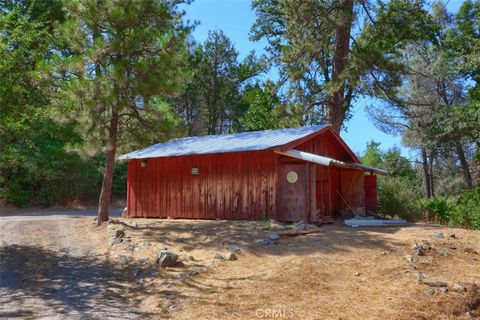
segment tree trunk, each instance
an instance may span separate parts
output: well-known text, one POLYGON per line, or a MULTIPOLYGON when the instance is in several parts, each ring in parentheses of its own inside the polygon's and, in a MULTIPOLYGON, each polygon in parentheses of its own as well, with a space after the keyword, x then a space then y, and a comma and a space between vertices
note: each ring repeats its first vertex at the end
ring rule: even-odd
POLYGON ((110 122, 109 135, 109 143, 107 152, 106 165, 104 171, 104 173, 101 192, 99 200, 99 207, 97 217, 97 226, 101 225, 104 222, 109 220, 109 204, 111 196, 113 175, 115 163, 116 147, 117 142, 118 122, 118 112, 115 107, 112 107, 112 113, 110 122))
POLYGON ((464 178, 465 183, 470 190, 473 187, 473 183, 471 174, 468 163, 466 159, 464 151, 462 146, 460 142, 459 141, 455 141, 455 147, 461 166, 464 178))
POLYGON ((431 198, 431 192, 430 181, 431 183, 430 176, 430 171, 428 166, 428 162, 427 151, 425 147, 421 147, 422 161, 422 165, 424 174, 424 178, 425 194, 427 198, 431 198))
MULTIPOLYGON (((338 18, 339 22, 336 29, 336 35, 335 52, 332 76, 332 81, 339 81, 338 78, 344 70, 350 47, 350 36, 352 24, 353 10, 353 0, 339 0, 339 14, 338 18)), ((333 129, 338 133, 340 132, 345 116, 345 112, 346 106, 344 106, 345 85, 344 80, 340 80, 341 82, 338 89, 333 93, 328 106, 328 117, 333 129)))
POLYGON ((435 196, 434 179, 433 167, 434 153, 432 150, 429 155, 428 162, 429 175, 430 183, 429 182, 430 188, 430 194, 433 198, 435 196))

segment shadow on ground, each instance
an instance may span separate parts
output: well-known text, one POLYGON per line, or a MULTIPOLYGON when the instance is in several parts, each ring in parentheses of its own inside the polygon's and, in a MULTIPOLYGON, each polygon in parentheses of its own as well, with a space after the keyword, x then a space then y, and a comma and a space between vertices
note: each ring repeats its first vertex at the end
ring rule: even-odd
POLYGON ((361 248, 376 249, 391 249, 396 245, 394 241, 384 239, 386 235, 395 233, 401 229, 397 227, 379 228, 350 228, 337 225, 331 226, 322 226, 317 233, 294 237, 282 237, 278 245, 263 246, 261 241, 273 233, 281 233, 281 231, 257 227, 256 222, 242 221, 187 220, 142 219, 138 220, 132 219, 113 220, 113 223, 125 230, 129 235, 133 235, 143 241, 160 244, 166 247, 176 247, 186 251, 196 250, 200 247, 206 249, 216 249, 233 245, 254 248, 253 253, 259 254, 280 255, 287 254, 308 255, 314 253, 333 253, 346 252, 361 248))
POLYGON ((8 245, 0 247, 0 309, 2 317, 16 317, 23 318, 32 316, 32 305, 35 313, 42 308, 50 315, 80 315, 84 318, 102 318, 115 319, 140 318, 141 314, 129 309, 126 293, 125 286, 132 278, 128 270, 111 264, 106 260, 97 258, 93 256, 87 257, 72 256, 65 252, 59 252, 48 250, 35 246, 8 245))

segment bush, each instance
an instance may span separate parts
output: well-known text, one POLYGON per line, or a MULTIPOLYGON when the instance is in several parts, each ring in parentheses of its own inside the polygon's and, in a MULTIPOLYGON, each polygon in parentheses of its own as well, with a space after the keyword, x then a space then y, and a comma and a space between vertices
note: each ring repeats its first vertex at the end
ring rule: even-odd
POLYGON ((421 217, 421 211, 419 205, 419 200, 421 197, 421 193, 415 181, 406 177, 396 176, 378 177, 378 213, 383 216, 388 217, 398 217, 410 221, 418 221, 421 217))
POLYGON ((459 226, 474 229, 480 229, 480 185, 476 189, 464 191, 460 195, 452 197, 435 197, 428 199, 421 200, 421 207, 426 217, 431 221, 437 222, 454 226, 459 226))

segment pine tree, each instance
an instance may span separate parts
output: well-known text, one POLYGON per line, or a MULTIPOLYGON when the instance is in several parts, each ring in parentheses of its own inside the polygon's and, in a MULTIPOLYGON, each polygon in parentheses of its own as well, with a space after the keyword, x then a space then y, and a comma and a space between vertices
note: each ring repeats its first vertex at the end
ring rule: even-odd
POLYGON ((107 154, 99 203, 97 225, 108 220, 108 210, 112 187, 112 179, 117 149, 135 141, 142 143, 150 142, 153 137, 161 140, 170 135, 174 124, 165 100, 179 93, 188 75, 185 65, 186 57, 186 37, 190 29, 182 21, 183 12, 178 10, 179 1, 167 1, 145 0, 141 1, 123 0, 84 0, 66 2, 67 21, 61 31, 61 35, 69 46, 69 54, 61 53, 56 66, 62 87, 61 102, 65 104, 66 111, 76 116, 78 126, 90 143, 101 148, 107 154))

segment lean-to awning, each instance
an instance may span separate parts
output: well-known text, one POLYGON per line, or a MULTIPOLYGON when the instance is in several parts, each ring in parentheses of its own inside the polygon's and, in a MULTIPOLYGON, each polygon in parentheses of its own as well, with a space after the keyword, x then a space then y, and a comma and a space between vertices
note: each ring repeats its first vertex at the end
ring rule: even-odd
POLYGON ((318 164, 325 166, 334 166, 341 167, 379 174, 386 175, 389 173, 385 170, 365 165, 358 163, 349 163, 341 161, 327 157, 293 149, 286 150, 288 151, 275 150, 276 153, 287 156, 318 164))

